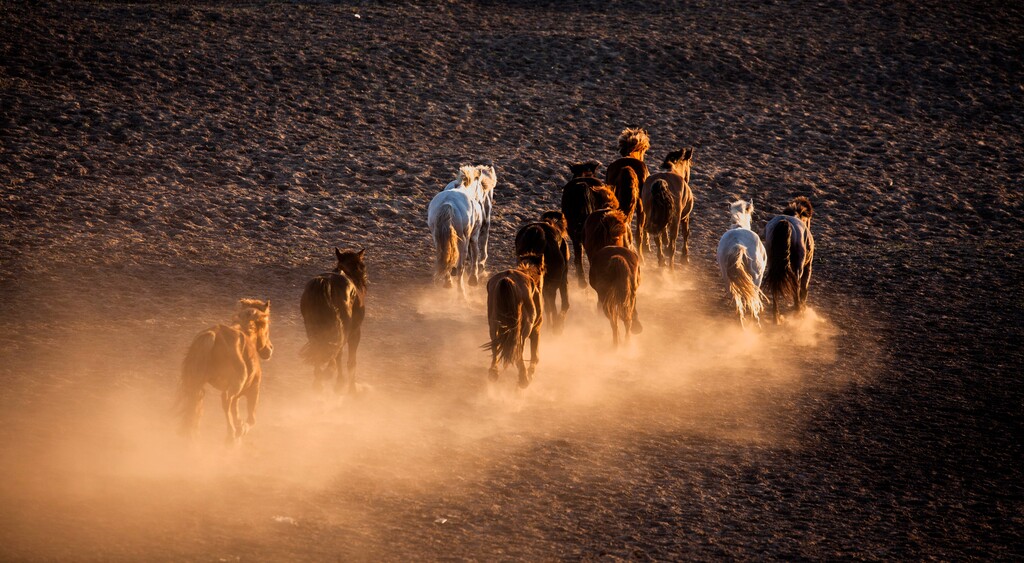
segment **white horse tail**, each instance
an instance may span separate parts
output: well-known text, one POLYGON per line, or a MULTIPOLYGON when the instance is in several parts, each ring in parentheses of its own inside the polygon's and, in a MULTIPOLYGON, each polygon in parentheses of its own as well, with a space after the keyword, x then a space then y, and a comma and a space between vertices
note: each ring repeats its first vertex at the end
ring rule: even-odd
POLYGON ((458 234, 454 227, 453 207, 449 204, 444 204, 438 213, 434 235, 437 246, 436 254, 435 280, 447 279, 452 269, 456 267, 459 259, 458 242, 458 234))
POLYGON ((729 290, 735 302, 738 311, 742 318, 745 310, 755 317, 759 319, 763 306, 760 289, 754 284, 753 279, 748 269, 749 255, 745 246, 738 244, 731 248, 726 258, 726 271, 729 290))
POLYGON ((203 410, 203 399, 205 394, 206 374, 216 340, 216 333, 212 330, 206 330, 195 338, 188 351, 182 365, 181 379, 178 392, 177 404, 181 420, 180 433, 193 438, 197 433, 203 410))

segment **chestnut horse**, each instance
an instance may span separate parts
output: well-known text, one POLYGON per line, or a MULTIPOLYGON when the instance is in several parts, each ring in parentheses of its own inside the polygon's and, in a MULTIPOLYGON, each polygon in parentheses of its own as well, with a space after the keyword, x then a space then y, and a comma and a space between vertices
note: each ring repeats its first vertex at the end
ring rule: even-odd
POLYGON ((491 277, 487 283, 488 297, 488 318, 490 341, 481 347, 490 350, 492 358, 488 377, 494 382, 499 378, 498 361, 504 366, 515 363, 518 369, 518 386, 525 389, 532 381, 538 361, 539 330, 543 319, 542 293, 544 270, 544 255, 525 255, 519 257, 519 264, 517 268, 500 272, 491 277), (524 348, 526 339, 530 339, 531 355, 529 370, 524 360, 524 348))
POLYGON ((567 223, 567 231, 572 243, 577 278, 580 287, 586 286, 583 270, 583 245, 584 225, 587 218, 595 208, 590 188, 604 184, 595 175, 600 164, 593 161, 581 163, 569 165, 572 177, 562 188, 561 209, 567 223))
POLYGON ((254 424, 262 374, 261 360, 269 360, 274 349, 270 339, 270 300, 242 299, 232 325, 216 325, 198 334, 190 346, 183 363, 178 398, 182 416, 181 432, 193 440, 197 437, 203 409, 203 400, 207 383, 221 392, 221 401, 227 422, 227 442, 236 445, 254 424), (248 414, 244 424, 239 415, 239 400, 246 397, 248 414))
POLYGON ((805 309, 814 252, 814 240, 810 230, 813 208, 809 199, 803 196, 798 196, 789 203, 783 215, 777 216, 768 222, 765 229, 765 245, 767 249, 767 267, 764 280, 765 288, 772 298, 774 324, 779 324, 781 320, 779 312, 779 298, 792 295, 795 310, 800 313, 805 309))
MULTIPOLYGON (((638 218, 635 240, 638 244, 641 239, 640 227, 647 212, 640 197, 640 188, 648 178, 649 171, 643 159, 650 146, 650 140, 646 131, 640 128, 628 129, 622 131, 618 139, 618 151, 621 157, 610 164, 606 171, 606 183, 615 187, 615 192, 619 202, 619 208, 626 216, 628 225, 632 226, 633 216, 638 218)), ((633 247, 632 236, 629 241, 633 247)))
POLYGON ((668 153, 660 169, 666 171, 653 174, 644 183, 641 196, 647 217, 639 217, 642 224, 638 226, 642 237, 638 245, 641 256, 652 235, 657 251, 659 268, 664 264, 662 246, 667 245, 667 260, 669 268, 673 268, 677 237, 682 226, 683 236, 683 259, 688 263, 688 240, 690 232, 689 221, 694 205, 694 199, 689 185, 690 169, 694 150, 690 147, 668 153))
POLYGON ((590 284, 597 292, 599 306, 611 324, 613 337, 613 344, 617 347, 619 343, 619 334, 618 323, 622 321, 625 331, 625 339, 627 344, 631 333, 636 334, 642 332, 642 326, 639 321, 636 304, 637 292, 640 283, 639 256, 634 250, 620 246, 606 246, 591 255, 590 284))
POLYGON ((608 245, 618 245, 625 246, 629 240, 629 233, 628 224, 625 216, 618 208, 618 202, 614 194, 609 186, 600 185, 589 188, 590 196, 595 208, 588 216, 584 224, 583 242, 584 250, 589 260, 596 251, 608 245))
POLYGON ((339 394, 354 394, 356 390, 355 374, 357 350, 361 339, 361 325, 365 316, 365 301, 368 282, 365 265, 363 261, 364 250, 343 252, 335 247, 336 266, 333 271, 318 275, 307 283, 301 297, 300 306, 308 342, 302 350, 303 359, 314 366, 314 389, 322 391, 323 381, 331 376, 332 367, 337 374, 334 390, 339 394), (346 382, 342 367, 343 348, 348 345, 348 377, 346 382))
POLYGON ((567 281, 569 266, 569 253, 566 220, 560 211, 550 211, 542 214, 541 221, 527 224, 520 228, 515 237, 515 252, 517 258, 532 255, 544 255, 545 269, 543 294, 545 311, 555 334, 560 334, 569 305, 567 289, 567 281), (561 310, 556 309, 555 301, 557 292, 561 292, 561 310))

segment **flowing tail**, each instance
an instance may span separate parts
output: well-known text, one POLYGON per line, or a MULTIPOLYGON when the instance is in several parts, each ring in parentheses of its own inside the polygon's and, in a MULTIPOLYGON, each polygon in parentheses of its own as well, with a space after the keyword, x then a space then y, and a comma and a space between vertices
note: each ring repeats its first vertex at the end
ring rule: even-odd
POLYGON ((197 434, 203 410, 203 399, 205 394, 206 374, 211 358, 216 336, 214 330, 207 330, 198 335, 194 340, 187 353, 182 365, 181 379, 178 392, 177 405, 181 419, 180 431, 182 435, 193 437, 197 434))
POLYGON ((632 272, 625 258, 618 256, 613 256, 608 263, 606 274, 607 289, 601 297, 601 307, 607 317, 614 322, 631 318, 635 309, 636 295, 635 289, 632 285, 632 272))
POLYGON ((520 339, 522 318, 521 305, 516 296, 515 287, 512 280, 506 278, 501 280, 496 287, 496 295, 492 297, 492 306, 491 314, 496 325, 491 335, 491 341, 483 345, 482 349, 495 350, 504 367, 515 362, 521 355, 522 343, 520 339))
POLYGON ((631 217, 638 203, 640 186, 638 177, 636 173, 632 168, 627 166, 620 170, 617 177, 616 182, 615 194, 619 201, 619 207, 622 212, 627 215, 627 218, 631 217))
POLYGON ((784 297, 795 295, 798 281, 796 274, 792 268, 790 251, 792 232, 792 227, 787 220, 780 220, 770 234, 771 242, 768 252, 768 262, 764 278, 764 286, 772 296, 780 295, 784 297))
POLYGON ((446 204, 441 209, 438 214, 434 235, 437 247, 436 252, 436 261, 435 276, 436 280, 446 279, 453 268, 457 265, 459 257, 458 248, 458 235, 454 227, 453 208, 446 204))
POLYGON ((301 349, 300 356, 305 362, 317 366, 321 366, 331 361, 337 354, 342 344, 342 329, 338 311, 331 300, 332 292, 330 280, 323 276, 318 276, 308 282, 301 297, 300 306, 308 342, 301 349))
POLYGON ((665 180, 656 180, 651 187, 651 208, 646 210, 648 221, 648 231, 658 233, 667 227, 675 209, 676 201, 672 194, 668 184, 665 180))
POLYGON ((727 255, 727 280, 730 292, 735 302, 738 311, 742 318, 745 310, 758 319, 763 308, 762 295, 761 291, 754 283, 752 276, 748 270, 749 258, 746 247, 742 245, 734 245, 727 255))

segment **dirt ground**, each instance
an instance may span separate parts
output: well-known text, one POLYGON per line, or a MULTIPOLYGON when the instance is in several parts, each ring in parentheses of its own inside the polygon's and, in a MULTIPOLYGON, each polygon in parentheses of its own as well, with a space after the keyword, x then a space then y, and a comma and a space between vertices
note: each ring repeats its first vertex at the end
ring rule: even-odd
POLYGON ((801 559, 1024 559, 1024 386, 1021 382, 1024 300, 1022 145, 1024 138, 1024 9, 1011 3, 624 2, 328 3, 0 2, 0 559, 13 560, 801 559), (566 331, 542 336, 537 379, 525 395, 515 393, 512 372, 493 387, 486 384, 484 292, 475 287, 465 303, 431 284, 426 205, 464 163, 492 163, 499 172, 489 270, 508 268, 515 228, 558 204, 571 161, 613 161, 616 134, 626 126, 643 126, 651 135, 650 167, 676 148, 695 146, 692 263, 671 272, 645 267, 638 305, 646 330, 616 352, 592 292, 573 287, 566 331), (727 201, 736 195, 755 198, 755 231, 797 194, 812 198, 817 246, 808 315, 744 333, 730 313, 713 260, 717 240, 728 226, 727 201), (194 333, 229 318, 239 297, 272 298, 275 356, 267 364, 258 424, 238 449, 225 448, 220 404, 208 396, 200 443, 190 448, 176 434, 172 406, 181 359, 194 333), (331 247, 366 248, 371 284, 358 374, 366 389, 358 399, 339 402, 316 396, 297 352, 305 341, 297 303, 305 280, 332 266, 331 247))

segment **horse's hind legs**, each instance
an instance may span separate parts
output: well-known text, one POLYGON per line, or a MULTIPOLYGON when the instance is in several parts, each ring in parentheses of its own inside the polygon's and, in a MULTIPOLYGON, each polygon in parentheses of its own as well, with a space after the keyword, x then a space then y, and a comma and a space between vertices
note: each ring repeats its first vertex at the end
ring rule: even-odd
POLYGON ((572 240, 574 261, 576 269, 576 273, 578 284, 580 288, 586 288, 588 284, 586 279, 584 278, 583 263, 583 257, 582 241, 572 240))
POLYGON ((249 389, 245 391, 244 396, 246 397, 247 405, 247 419, 243 426, 243 434, 247 433, 249 429, 256 424, 255 411, 259 400, 260 388, 260 382, 258 379, 250 384, 249 389))
POLYGON ((221 396, 222 407, 224 411, 228 428, 228 432, 226 441, 227 445, 237 445, 241 436, 241 425, 238 414, 238 397, 232 398, 226 390, 221 396))

